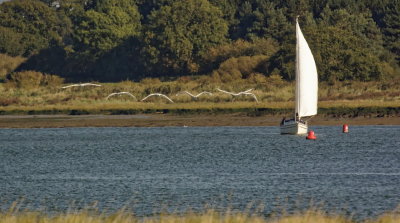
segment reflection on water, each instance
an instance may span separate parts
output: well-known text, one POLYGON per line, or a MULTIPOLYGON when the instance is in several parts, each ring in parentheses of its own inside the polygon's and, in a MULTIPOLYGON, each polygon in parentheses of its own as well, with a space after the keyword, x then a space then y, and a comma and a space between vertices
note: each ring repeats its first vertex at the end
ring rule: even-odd
POLYGON ((267 214, 284 206, 289 210, 306 208, 311 204, 321 204, 328 210, 354 214, 358 217, 371 217, 396 208, 400 200, 400 126, 351 126, 349 135, 341 133, 341 127, 312 127, 318 138, 315 142, 299 136, 280 136, 278 127, 209 127, 183 128, 175 127, 153 128, 76 128, 54 129, 0 129, 0 196, 2 209, 7 209, 12 201, 24 198, 24 205, 32 209, 47 208, 48 211, 65 210, 72 206, 79 208, 97 200, 100 209, 112 211, 128 205, 139 215, 147 215, 168 207, 168 211, 183 211, 189 208, 197 210, 206 206, 222 210, 229 208, 243 210, 251 203, 265 206, 263 213, 267 214))

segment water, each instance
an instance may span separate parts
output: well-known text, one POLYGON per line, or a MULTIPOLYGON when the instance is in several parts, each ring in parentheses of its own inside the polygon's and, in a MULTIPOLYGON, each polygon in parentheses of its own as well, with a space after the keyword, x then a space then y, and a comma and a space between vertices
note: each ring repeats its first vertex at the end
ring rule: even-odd
POLYGON ((97 207, 106 211, 114 211, 127 206, 138 215, 147 215, 161 211, 181 212, 190 209, 201 210, 206 206, 225 211, 229 207, 235 210, 244 210, 252 204, 263 207, 261 213, 267 215, 282 208, 292 211, 317 205, 332 212, 354 215, 358 218, 372 217, 396 208, 400 203, 400 126, 350 126, 350 134, 341 134, 341 127, 329 126, 312 127, 318 138, 315 142, 299 136, 280 136, 278 127, 188 127, 138 128, 75 128, 53 129, 0 129, 0 209, 8 209, 12 201, 18 201, 25 207, 36 210, 55 211, 86 207, 97 201, 97 207))

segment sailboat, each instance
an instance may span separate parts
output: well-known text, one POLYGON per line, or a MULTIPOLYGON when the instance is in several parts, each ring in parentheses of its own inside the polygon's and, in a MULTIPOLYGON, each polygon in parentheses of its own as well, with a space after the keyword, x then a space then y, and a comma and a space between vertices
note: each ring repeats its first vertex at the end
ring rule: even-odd
POLYGON ((317 70, 314 58, 310 49, 301 31, 298 21, 298 16, 296 19, 296 79, 295 102, 295 109, 294 118, 289 120, 283 119, 280 125, 281 134, 306 134, 308 130, 308 122, 313 116, 317 114, 318 90, 318 77, 317 70))

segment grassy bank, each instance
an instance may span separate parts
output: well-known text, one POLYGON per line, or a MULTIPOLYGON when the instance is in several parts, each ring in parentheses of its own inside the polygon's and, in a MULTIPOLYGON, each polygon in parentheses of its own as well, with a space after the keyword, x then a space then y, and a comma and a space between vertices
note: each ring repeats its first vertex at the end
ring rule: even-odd
MULTIPOLYGON (((245 102, 221 103, 200 102, 194 103, 184 103, 164 104, 132 102, 116 103, 85 103, 81 102, 70 105, 59 104, 55 105, 29 106, 6 106, 0 107, 0 115, 93 115, 101 114, 108 115, 121 115, 144 114, 158 113, 178 115, 185 115, 202 114, 209 115, 238 113, 242 113, 251 116, 274 115, 291 115, 293 112, 292 102, 258 103, 245 102)), ((389 102, 380 102, 360 101, 356 102, 348 101, 334 101, 330 102, 320 102, 318 111, 319 115, 331 117, 344 117, 348 118, 357 117, 381 117, 400 116, 400 104, 389 102)))
MULTIPOLYGON (((139 82, 125 81, 117 83, 98 83, 100 87, 93 86, 61 88, 69 84, 64 84, 61 79, 32 72, 28 72, 0 84, 0 114, 5 115, 16 114, 20 115, 33 114, 69 114, 73 115, 86 114, 130 114, 153 113, 186 114, 221 114, 241 112, 254 116, 267 114, 271 115, 292 114, 294 102, 294 83, 284 81, 277 76, 261 77, 255 81, 247 80, 239 80, 227 83, 215 82, 210 76, 188 77, 180 78, 176 80, 162 82, 157 79, 144 79, 139 82), (258 102, 250 95, 232 96, 216 90, 221 89, 232 92, 238 92, 248 90, 257 97, 258 102), (145 101, 140 101, 151 93, 161 93, 171 98, 172 103, 161 97, 152 97, 145 101), (213 95, 203 95, 198 98, 194 98, 183 92, 186 91, 196 94, 204 91, 211 92, 213 95), (134 96, 122 95, 107 97, 116 92, 128 92, 134 96)), ((356 117, 368 115, 373 116, 391 116, 400 114, 400 79, 380 82, 349 82, 321 83, 319 90, 319 114, 334 116, 356 117)))
POLYGON ((3 223, 140 223, 226 223, 310 223, 353 223, 357 222, 368 223, 396 223, 400 222, 400 217, 398 213, 391 213, 385 214, 374 219, 370 219, 362 221, 356 221, 348 217, 334 214, 328 214, 322 211, 310 210, 302 213, 265 218, 259 215, 244 213, 220 213, 210 210, 203 213, 187 213, 182 215, 164 214, 143 218, 134 216, 133 214, 122 211, 112 214, 93 213, 88 211, 56 214, 51 216, 38 212, 32 212, 6 213, 0 214, 0 222, 3 223))

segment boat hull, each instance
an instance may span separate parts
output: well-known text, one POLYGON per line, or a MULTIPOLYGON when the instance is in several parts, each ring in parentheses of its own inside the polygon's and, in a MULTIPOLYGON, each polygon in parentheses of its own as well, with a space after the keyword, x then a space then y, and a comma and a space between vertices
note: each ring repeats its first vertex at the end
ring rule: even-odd
POLYGON ((307 134, 308 128, 308 126, 306 122, 290 120, 284 122, 280 125, 281 133, 282 134, 289 134, 294 135, 307 134))

